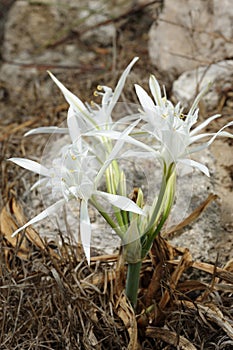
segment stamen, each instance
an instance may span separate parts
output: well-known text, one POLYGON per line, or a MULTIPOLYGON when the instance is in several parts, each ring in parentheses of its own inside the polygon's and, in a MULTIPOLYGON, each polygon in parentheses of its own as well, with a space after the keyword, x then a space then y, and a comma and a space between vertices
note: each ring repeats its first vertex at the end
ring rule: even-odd
POLYGON ((98 85, 97 88, 98 91, 102 91, 103 89, 104 88, 100 85, 98 85))
POLYGON ((94 91, 93 95, 96 97, 100 96, 99 95, 98 91, 94 91))
POLYGON ((72 160, 76 160, 78 158, 76 156, 72 155, 71 156, 72 160))
POLYGON ((186 118, 186 116, 182 113, 180 113, 179 117, 181 120, 185 120, 186 118))

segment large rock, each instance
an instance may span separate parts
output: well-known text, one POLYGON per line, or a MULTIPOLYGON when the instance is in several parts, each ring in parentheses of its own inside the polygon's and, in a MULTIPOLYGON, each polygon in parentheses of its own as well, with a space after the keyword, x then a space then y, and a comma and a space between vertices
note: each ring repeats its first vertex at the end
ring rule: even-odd
MULTIPOLYGON (((32 0, 30 1, 18 0, 13 3, 13 0, 4 0, 5 4, 13 4, 10 9, 7 18, 4 22, 4 36, 1 50, 3 59, 3 63, 0 67, 0 102, 2 101, 1 95, 6 94, 12 98, 17 98, 23 94, 31 94, 34 88, 40 97, 50 97, 52 85, 47 78, 46 69, 55 70, 56 67, 60 67, 60 71, 66 71, 68 67, 79 70, 86 68, 98 55, 93 48, 90 51, 90 45, 87 44, 87 38, 92 37, 97 47, 99 45, 112 43, 115 27, 113 22, 104 26, 98 27, 98 23, 108 19, 110 15, 110 10, 104 0, 95 1, 91 0, 85 1, 68 0, 64 2, 57 0, 45 1, 47 0, 32 0), (72 40, 69 40, 69 35, 71 35, 72 40), (85 36, 81 36, 85 31, 85 36), (5 89, 2 93, 1 89, 5 89)), ((3 23, 0 19, 0 43, 1 41, 1 30, 3 30, 3 23)), ((118 13, 123 9, 115 6, 118 13)), ((0 6, 0 15, 3 10, 1 5, 0 6)), ((6 5, 4 9, 6 12, 6 5)))
POLYGON ((232 89, 233 85, 233 60, 228 60, 219 62, 210 66, 200 67, 196 69, 184 72, 173 84, 173 95, 177 101, 182 101, 182 104, 187 104, 185 105, 190 106, 195 97, 197 90, 199 91, 210 83, 212 83, 212 86, 209 90, 207 94, 203 97, 203 101, 207 110, 211 110, 215 109, 218 105, 220 98, 219 92, 227 92, 232 89))
POLYGON ((233 9, 231 0, 205 0, 181 0, 177 1, 169 0, 165 0, 163 10, 160 15, 157 22, 152 27, 149 34, 149 52, 152 62, 161 70, 167 73, 171 79, 183 72, 201 66, 233 57, 233 47, 232 43, 233 31, 232 23, 233 17, 233 9))

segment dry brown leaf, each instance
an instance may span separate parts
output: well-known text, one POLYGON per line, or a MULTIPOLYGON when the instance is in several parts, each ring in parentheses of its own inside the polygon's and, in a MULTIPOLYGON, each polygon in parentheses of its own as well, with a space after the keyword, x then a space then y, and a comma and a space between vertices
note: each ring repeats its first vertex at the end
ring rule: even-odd
POLYGON ((177 266, 172 274, 171 278, 169 282, 169 286, 171 290, 172 291, 166 290, 165 291, 159 303, 159 306, 162 311, 166 306, 170 299, 170 292, 175 290, 177 284, 184 271, 192 264, 192 257, 188 249, 187 248, 184 254, 180 260, 177 266))
POLYGON ((224 270, 231 272, 233 272, 233 259, 232 259, 228 261, 224 267, 224 270))
MULTIPOLYGON (((29 227, 28 227, 25 232, 25 234, 29 241, 37 247, 44 251, 45 247, 45 246, 42 240, 38 234, 33 228, 29 227)), ((23 213, 22 207, 16 202, 15 198, 12 199, 12 203, 11 205, 13 213, 16 219, 20 226, 24 225, 26 221, 24 216, 23 213)))
POLYGON ((202 203, 187 217, 180 223, 177 225, 172 226, 170 229, 165 231, 163 235, 166 239, 167 238, 171 239, 175 235, 179 235, 179 231, 180 231, 185 227, 197 219, 208 206, 210 203, 218 198, 218 196, 214 194, 210 194, 206 200, 202 203))
POLYGON ((10 135, 15 133, 19 131, 21 129, 23 129, 34 124, 39 120, 42 118, 37 116, 32 119, 30 119, 26 121, 23 123, 18 124, 14 123, 11 124, 6 126, 5 127, 0 138, 0 142, 1 142, 9 138, 10 135))
POLYGON ((223 329, 225 333, 229 336, 229 338, 233 339, 233 328, 226 318, 224 316, 220 310, 216 305, 210 303, 208 304, 195 303, 195 304, 189 301, 179 301, 180 304, 184 305, 189 308, 193 309, 197 309, 198 311, 204 315, 204 317, 208 319, 216 324, 223 329))
POLYGON ((19 236, 15 237, 12 237, 12 234, 18 227, 11 213, 10 213, 8 205, 6 205, 2 210, 0 214, 0 229, 1 233, 6 240, 13 248, 17 249, 17 254, 20 258, 25 259, 27 259, 29 253, 27 240, 25 238, 21 239, 20 238, 19 236))
POLYGON ((7 242, 16 250, 16 255, 23 259, 28 259, 30 252, 30 244, 39 249, 43 251, 48 250, 51 256, 59 260, 59 256, 49 247, 46 247, 44 243, 39 235, 32 227, 28 227, 25 231, 25 233, 20 233, 14 237, 12 237, 12 233, 19 227, 25 224, 27 221, 24 216, 22 208, 16 200, 15 198, 11 198, 2 210, 0 214, 0 227, 1 233, 4 237, 7 242))
POLYGON ((159 339, 171 345, 176 347, 181 350, 197 350, 195 346, 190 343, 186 338, 182 336, 178 336, 177 333, 174 332, 167 329, 156 327, 148 327, 146 331, 146 335, 149 337, 159 339))
POLYGON ((137 328, 137 324, 135 314, 133 309, 127 301, 126 296, 122 293, 117 300, 117 303, 116 308, 118 316, 120 317, 124 324, 128 332, 130 339, 127 349, 128 350, 138 350, 138 345, 137 334, 138 336, 137 328))
MULTIPOLYGON (((195 262, 195 261, 190 264, 190 267, 203 271, 216 276, 217 277, 230 283, 233 284, 233 272, 230 272, 225 269, 220 268, 215 266, 215 265, 202 262, 195 262)), ((167 261, 167 263, 174 265, 178 265, 180 261, 178 260, 174 260, 172 261, 167 261)))

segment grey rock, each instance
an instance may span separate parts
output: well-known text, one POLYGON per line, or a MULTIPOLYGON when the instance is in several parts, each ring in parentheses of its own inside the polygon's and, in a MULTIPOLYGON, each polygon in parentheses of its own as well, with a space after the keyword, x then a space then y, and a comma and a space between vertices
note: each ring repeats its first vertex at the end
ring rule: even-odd
POLYGON ((165 0, 163 9, 157 21, 152 27, 149 34, 149 53, 152 61, 161 71, 165 72, 171 79, 185 71, 193 69, 199 66, 205 66, 212 63, 233 57, 233 41, 232 43, 233 31, 232 23, 233 17, 233 9, 231 0, 225 0, 221 1, 215 0, 181 0, 177 1, 169 0, 165 0))
POLYGON ((195 97, 197 90, 199 91, 210 83, 213 83, 207 94, 203 97, 203 101, 206 109, 211 110, 215 109, 217 107, 219 100, 219 91, 223 92, 232 89, 233 71, 233 60, 225 60, 212 65, 198 68, 193 70, 187 71, 180 75, 180 77, 173 83, 173 87, 172 91, 173 95, 177 101, 182 101, 182 105, 183 104, 190 106, 195 97))

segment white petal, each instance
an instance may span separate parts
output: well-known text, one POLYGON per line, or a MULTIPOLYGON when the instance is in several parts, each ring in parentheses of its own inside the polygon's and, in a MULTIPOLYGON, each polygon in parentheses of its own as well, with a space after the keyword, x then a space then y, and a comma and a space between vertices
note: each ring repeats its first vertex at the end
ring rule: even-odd
POLYGON ((16 164, 26 169, 34 172, 40 175, 46 176, 50 176, 49 174, 49 170, 45 167, 37 162, 28 159, 22 158, 10 158, 9 161, 11 161, 16 164))
POLYGON ((209 90, 212 84, 211 81, 208 85, 204 86, 204 87, 199 93, 196 97, 194 101, 188 114, 189 115, 193 115, 193 112, 194 114, 196 107, 197 109, 198 104, 202 98, 209 90))
POLYGON ((96 130, 89 132, 85 133, 85 135, 90 136, 99 136, 110 137, 108 138, 117 140, 121 138, 126 142, 144 149, 150 152, 154 153, 154 152, 153 148, 140 141, 139 141, 128 135, 124 135, 124 137, 121 132, 112 130, 96 130))
MULTIPOLYGON (((70 107, 68 111, 67 120, 67 121, 69 132, 72 142, 76 142, 78 139, 81 143, 80 135, 81 136, 80 128, 79 126, 77 117, 72 107, 70 107)), ((80 146, 81 148, 81 145, 80 146)))
POLYGON ((149 80, 149 84, 151 92, 155 100, 157 105, 160 106, 162 106, 161 101, 162 97, 161 94, 161 90, 158 82, 154 75, 151 75, 149 80))
POLYGON ((224 126, 217 132, 214 135, 213 133, 213 137, 207 142, 190 150, 188 153, 189 154, 201 151, 202 150, 209 147, 212 144, 216 137, 220 136, 233 138, 233 134, 226 132, 223 131, 224 129, 233 125, 233 121, 231 122, 230 122, 224 126))
POLYGON ((190 159, 180 159, 179 162, 186 165, 196 168, 203 172, 203 173, 209 177, 210 176, 208 168, 204 165, 200 163, 190 159))
POLYGON ((136 84, 135 83, 135 87, 136 93, 137 95, 141 105, 146 113, 146 111, 153 111, 155 106, 153 100, 151 98, 144 89, 140 86, 136 84))
POLYGON ((84 251, 88 262, 89 265, 90 263, 90 254, 91 234, 91 225, 89 216, 88 211, 88 206, 87 201, 83 200, 81 201, 80 212, 80 228, 81 242, 83 246, 84 251))
POLYGON ((56 84, 59 87, 68 103, 78 112, 86 113, 87 109, 83 102, 75 95, 64 86, 52 73, 48 71, 49 74, 52 79, 56 84))
POLYGON ((129 150, 125 152, 121 155, 121 157, 122 159, 130 157, 142 158, 149 159, 159 158, 161 157, 161 153, 157 152, 156 151, 152 153, 153 152, 144 152, 133 150, 129 150))
MULTIPOLYGON (((198 141, 203 138, 211 136, 213 136, 216 134, 214 133, 206 133, 202 134, 196 135, 190 138, 190 144, 191 144, 198 141)), ((232 138, 233 136, 231 133, 223 131, 220 131, 218 135, 217 136, 223 137, 227 137, 232 138)))
POLYGON ((34 135, 36 134, 51 133, 64 134, 68 134, 68 129, 66 128, 60 128, 55 126, 52 126, 48 127, 41 127, 33 129, 24 134, 24 136, 34 135))
POLYGON ((142 209, 138 207, 138 205, 130 199, 126 197, 112 194, 100 191, 95 191, 94 194, 98 195, 104 198, 111 204, 121 209, 121 210, 128 211, 138 214, 143 215, 145 215, 142 209))
POLYGON ((112 110, 114 107, 119 98, 120 95, 125 84, 126 79, 131 69, 136 62, 139 58, 137 57, 135 57, 130 63, 124 71, 121 76, 116 87, 112 97, 111 103, 108 108, 107 113, 109 115, 111 114, 112 110))
POLYGON ((63 199, 61 199, 54 204, 50 206, 43 211, 28 222, 24 225, 15 231, 12 235, 13 238, 17 233, 18 233, 29 226, 38 222, 49 216, 49 215, 54 213, 64 204, 65 200, 63 199))
POLYGON ((37 181, 36 181, 32 187, 30 189, 31 191, 35 189, 36 187, 40 186, 45 183, 48 182, 48 177, 44 177, 46 178, 41 178, 37 181))
POLYGON ((207 137, 212 136, 215 134, 213 133, 203 133, 205 134, 201 134, 190 137, 190 141, 189 144, 191 144, 200 140, 203 138, 207 137))
POLYGON ((128 135, 139 122, 139 120, 137 120, 129 126, 121 133, 108 157, 99 171, 96 177, 95 182, 96 186, 97 186, 103 175, 106 170, 110 164, 114 159, 116 159, 126 140, 125 139, 126 135, 127 137, 128 135))
POLYGON ((192 136, 196 134, 201 130, 206 127, 209 123, 215 119, 220 117, 221 115, 219 114, 217 114, 208 118, 203 122, 197 126, 197 127, 192 130, 191 129, 190 135, 192 136))

